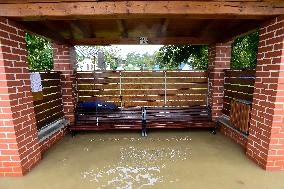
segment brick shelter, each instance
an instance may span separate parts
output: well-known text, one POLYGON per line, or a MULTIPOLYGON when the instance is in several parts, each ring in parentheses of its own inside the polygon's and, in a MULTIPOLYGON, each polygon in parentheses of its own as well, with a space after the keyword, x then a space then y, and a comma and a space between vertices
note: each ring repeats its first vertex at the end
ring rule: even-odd
POLYGON ((243 138, 233 131, 222 128, 223 133, 233 138, 245 148, 247 156, 266 170, 284 170, 284 118, 283 89, 284 43, 284 4, 281 0, 257 2, 227 1, 204 1, 200 2, 190 1, 148 2, 144 1, 118 2, 65 2, 51 1, 47 3, 36 2, 32 3, 24 3, 16 0, 12 3, 7 2, 0 4, 0 176, 21 176, 27 173, 40 162, 41 154, 65 135, 67 131, 66 127, 59 130, 51 136, 43 141, 39 141, 29 77, 30 77, 26 59, 27 55, 25 37, 25 31, 31 31, 46 37, 53 41, 54 63, 54 69, 62 72, 61 80, 64 116, 72 125, 74 121, 74 110, 76 102, 75 83, 75 56, 74 45, 138 44, 137 36, 130 36, 134 33, 140 33, 131 27, 131 19, 136 18, 135 22, 156 23, 157 31, 153 32, 148 28, 143 28, 145 35, 149 35, 149 44, 209 44, 209 103, 211 105, 213 121, 221 115, 224 79, 224 69, 230 68, 231 42, 234 37, 252 30, 258 28, 260 33, 259 48, 257 63, 255 88, 253 98, 251 120, 251 125, 247 142, 243 138), (91 31, 91 27, 86 27, 94 24, 102 27, 101 18, 105 22, 109 22, 108 26, 116 24, 115 31, 110 28, 106 29, 114 34, 110 37, 106 36, 108 33, 98 27, 91 31), (182 15, 187 15, 192 18, 185 19, 182 15), (191 27, 187 26, 187 22, 192 23, 191 27), (85 22, 89 19, 94 21, 85 22))

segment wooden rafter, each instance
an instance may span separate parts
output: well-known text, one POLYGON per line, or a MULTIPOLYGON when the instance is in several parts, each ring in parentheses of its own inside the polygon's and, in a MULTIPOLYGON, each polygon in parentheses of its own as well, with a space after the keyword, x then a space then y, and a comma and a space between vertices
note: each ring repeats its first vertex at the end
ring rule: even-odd
MULTIPOLYGON (((138 37, 136 38, 99 38, 79 39, 73 39, 69 41, 70 44, 75 45, 103 45, 122 44, 130 44, 128 45, 135 44, 139 44, 139 39, 138 37)), ((149 45, 150 44, 165 44, 163 45, 169 44, 176 45, 181 44, 179 45, 186 44, 196 44, 194 45, 201 44, 209 44, 215 40, 213 39, 200 38, 190 37, 154 37, 152 38, 148 38, 149 45)))
POLYGON ((40 24, 35 24, 37 25, 28 22, 26 23, 22 23, 22 24, 25 28, 27 31, 38 34, 39 35, 41 35, 45 37, 53 40, 63 44, 67 43, 67 41, 61 36, 59 36, 59 35, 48 28, 47 29, 44 25, 40 24))
POLYGON ((164 36, 167 30, 168 25, 169 23, 169 19, 162 19, 161 24, 157 32, 157 36, 162 37, 164 36))
POLYGON ((238 25, 237 25, 231 29, 231 30, 226 33, 229 33, 225 36, 219 37, 221 38, 215 39, 221 42, 225 42, 232 39, 233 38, 237 37, 238 36, 246 34, 250 32, 256 31, 258 27, 257 23, 245 22, 246 23, 242 23, 238 25), (245 33, 242 31, 246 31, 245 33))
POLYGON ((237 1, 226 0, 222 1, 218 0, 211 0, 195 1, 190 1, 114 1, 82 2, 69 2, 47 3, 29 3, 1 4, 0 9, 0 16, 17 18, 27 20, 40 20, 56 18, 66 19, 75 18, 104 18, 121 19, 139 17, 176 17, 207 18, 211 19, 216 18, 259 18, 263 19, 266 16, 273 16, 282 15, 284 12, 284 1, 280 0, 247 1, 235 0, 237 1))
POLYGON ((121 35, 121 36, 127 38, 128 36, 128 31, 126 23, 126 21, 122 19, 118 19, 120 20, 117 20, 117 24, 119 31, 120 29, 121 35))

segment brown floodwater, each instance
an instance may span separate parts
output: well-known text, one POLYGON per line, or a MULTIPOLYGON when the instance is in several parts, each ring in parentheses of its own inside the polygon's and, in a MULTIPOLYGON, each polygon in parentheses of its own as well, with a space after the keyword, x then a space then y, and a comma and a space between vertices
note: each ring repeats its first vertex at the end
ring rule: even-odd
POLYGON ((197 189, 201 188, 220 189, 220 188, 237 189, 245 188, 250 189, 284 189, 284 172, 267 172, 261 169, 246 157, 243 149, 228 138, 220 134, 213 135, 206 131, 169 130, 167 131, 157 131, 148 133, 148 137, 141 137, 137 132, 104 132, 80 133, 74 138, 67 136, 44 154, 41 162, 28 174, 24 177, 14 178, 0 178, 0 189, 69 189, 78 188, 87 189, 120 188, 120 189, 137 188, 190 188, 197 189))

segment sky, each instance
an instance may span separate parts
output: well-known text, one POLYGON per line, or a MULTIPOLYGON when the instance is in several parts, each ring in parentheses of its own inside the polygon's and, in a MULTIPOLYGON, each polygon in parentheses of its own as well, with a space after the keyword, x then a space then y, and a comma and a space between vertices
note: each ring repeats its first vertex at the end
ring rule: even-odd
POLYGON ((118 54, 122 56, 122 58, 126 58, 126 55, 129 53, 134 52, 139 54, 150 53, 148 54, 153 54, 154 52, 160 50, 158 49, 164 45, 112 45, 109 47, 119 49, 118 54))

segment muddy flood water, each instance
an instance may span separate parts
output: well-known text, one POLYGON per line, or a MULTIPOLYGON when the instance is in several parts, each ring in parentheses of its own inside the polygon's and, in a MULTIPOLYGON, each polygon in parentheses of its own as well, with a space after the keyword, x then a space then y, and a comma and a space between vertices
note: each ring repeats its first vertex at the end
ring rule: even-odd
POLYGON ((284 189, 284 172, 266 172, 249 160, 240 146, 221 134, 213 135, 206 131, 171 131, 160 131, 150 132, 147 137, 141 138, 137 132, 118 132, 80 133, 74 138, 67 136, 43 155, 42 160, 31 172, 24 177, 20 178, 0 178, 0 189, 92 189, 115 188, 123 189, 156 188, 170 189, 175 188, 184 188, 201 189, 205 188, 216 189, 224 188, 233 189, 247 188, 248 189, 284 189))

